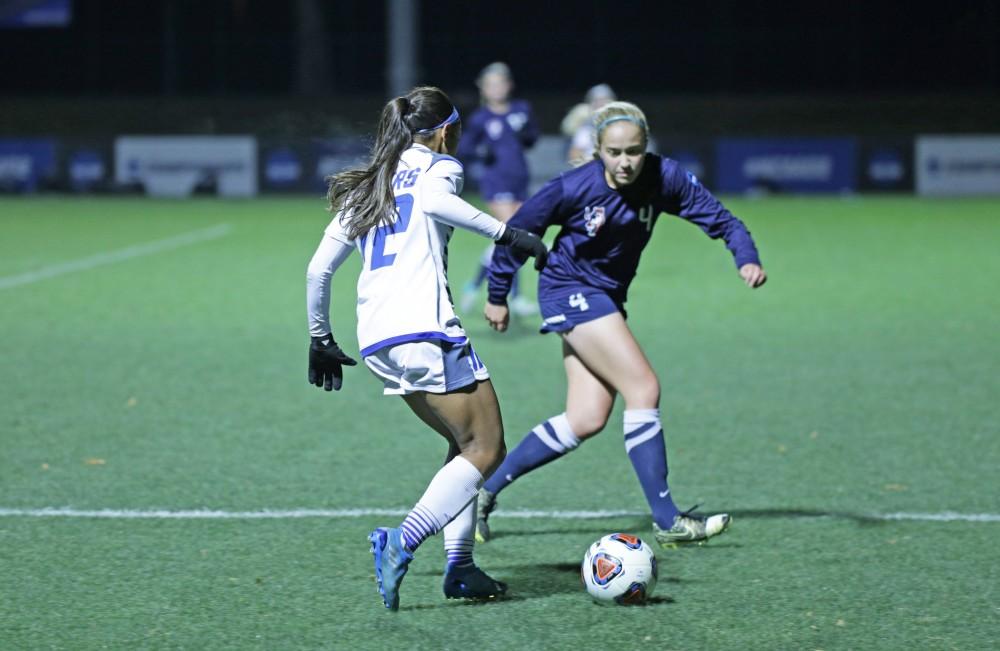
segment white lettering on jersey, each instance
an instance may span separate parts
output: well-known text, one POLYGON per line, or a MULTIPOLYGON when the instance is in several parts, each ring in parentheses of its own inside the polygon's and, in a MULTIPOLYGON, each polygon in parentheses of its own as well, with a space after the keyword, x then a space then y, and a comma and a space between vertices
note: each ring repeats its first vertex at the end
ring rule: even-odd
POLYGON ((570 295, 568 302, 571 307, 577 308, 581 311, 586 311, 589 309, 589 305, 586 299, 583 294, 578 292, 578 293, 570 295))
POLYGON ((651 232, 655 215, 654 209, 652 205, 648 205, 641 208, 638 212, 638 220, 646 226, 647 230, 651 232))
MULTIPOLYGON (((415 145, 404 152, 393 178, 397 212, 392 223, 377 226, 352 242, 362 251, 363 265, 358 280, 357 320, 359 347, 363 350, 418 333, 434 333, 456 340, 464 339, 465 334, 456 316, 447 283, 447 246, 453 228, 431 218, 424 210, 424 189, 427 183, 447 180, 456 195, 462 184, 462 168, 455 160, 443 160, 425 147, 415 145)), ((326 231, 340 241, 351 242, 340 219, 336 217, 326 231)))

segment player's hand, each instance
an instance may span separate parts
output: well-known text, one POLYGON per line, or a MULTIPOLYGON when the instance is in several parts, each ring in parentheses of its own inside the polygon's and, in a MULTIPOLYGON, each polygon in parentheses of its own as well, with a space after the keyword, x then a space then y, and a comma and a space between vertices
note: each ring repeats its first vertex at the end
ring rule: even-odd
POLYGON ((766 282, 767 278, 766 272, 757 264, 748 263, 739 268, 739 274, 747 286, 751 288, 757 288, 762 286, 766 282))
POLYGON ((498 305, 487 302, 484 309, 484 315, 491 328, 500 332, 506 331, 509 323, 509 309, 507 305, 498 305))
POLYGON ((312 337, 309 349, 308 379, 310 383, 318 387, 323 387, 326 391, 341 390, 343 378, 342 366, 353 366, 358 363, 342 351, 334 340, 332 334, 319 337, 312 337))
POLYGON ((534 268, 540 272, 547 263, 548 250, 540 237, 529 231, 513 227, 508 224, 500 238, 497 240, 497 244, 508 246, 512 249, 524 255, 535 257, 534 268))

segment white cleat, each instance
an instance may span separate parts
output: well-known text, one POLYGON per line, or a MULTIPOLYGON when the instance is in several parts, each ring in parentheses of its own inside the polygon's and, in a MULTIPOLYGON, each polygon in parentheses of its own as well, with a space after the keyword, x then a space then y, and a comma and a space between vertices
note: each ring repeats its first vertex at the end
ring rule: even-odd
POLYGON ((654 521, 653 526, 654 536, 661 547, 666 548, 673 547, 680 543, 703 542, 726 531, 731 523, 732 519, 728 514, 718 514, 707 516, 695 515, 688 511, 676 516, 671 529, 661 529, 654 521))

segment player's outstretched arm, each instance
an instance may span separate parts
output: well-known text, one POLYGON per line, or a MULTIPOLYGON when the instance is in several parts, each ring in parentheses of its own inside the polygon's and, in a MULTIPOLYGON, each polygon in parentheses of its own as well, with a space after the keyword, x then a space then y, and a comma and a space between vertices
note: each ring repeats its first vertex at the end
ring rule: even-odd
POLYGON ((540 271, 544 268, 547 261, 548 249, 538 235, 529 231, 506 224, 504 229, 497 241, 498 245, 508 246, 514 251, 524 256, 534 257, 535 261, 534 266, 536 270, 540 271))
POLYGON ((452 226, 469 230, 494 240, 500 245, 509 247, 522 255, 535 257, 535 268, 540 270, 544 267, 547 255, 547 248, 538 236, 526 230, 510 226, 481 211, 453 193, 453 187, 447 178, 430 177, 425 181, 423 202, 425 211, 435 220, 452 226))

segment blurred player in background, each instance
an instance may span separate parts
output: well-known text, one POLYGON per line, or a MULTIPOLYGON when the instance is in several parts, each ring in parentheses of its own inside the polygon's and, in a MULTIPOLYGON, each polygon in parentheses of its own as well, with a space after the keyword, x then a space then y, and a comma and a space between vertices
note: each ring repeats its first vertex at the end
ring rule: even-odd
MULTIPOLYGON (((514 83, 510 69, 505 63, 497 62, 488 65, 480 73, 476 82, 480 92, 481 106, 468 118, 457 156, 464 161, 476 161, 481 164, 482 172, 479 182, 480 192, 492 215, 504 223, 515 213, 527 196, 530 176, 524 151, 534 145, 540 133, 528 102, 511 98, 514 83)), ((493 249, 491 245, 484 253, 475 277, 464 286, 460 309, 467 313, 475 308, 478 289, 483 284, 493 249)), ((515 276, 510 305, 515 314, 527 315, 538 312, 535 304, 521 296, 515 276)))
MULTIPOLYGON (((670 159, 646 152, 649 129, 643 112, 633 104, 613 101, 596 112, 593 122, 597 158, 550 181, 522 207, 509 223, 542 236, 549 225, 561 227, 539 281, 539 300, 544 321, 542 331, 559 333, 567 382, 566 411, 537 425, 509 455, 480 491, 477 538, 489 539, 488 515, 496 507, 496 495, 518 477, 575 449, 581 442, 603 430, 618 393, 625 400, 624 425, 625 447, 652 512, 654 536, 661 545, 704 540, 725 531, 731 521, 728 514, 704 516, 678 510, 668 488, 666 452, 659 411, 660 383, 625 320, 627 291, 660 212, 679 216, 699 226, 711 238, 722 238, 734 257, 740 278, 753 289, 767 281, 753 240, 743 223, 722 206, 695 178, 670 159)), ((522 255, 498 246, 491 265, 486 319, 495 330, 505 331, 509 317, 506 299, 513 274, 526 260, 522 255)))
MULTIPOLYGON (((448 598, 488 598, 504 594, 506 585, 489 577, 474 564, 472 555, 476 494, 484 479, 499 463, 505 452, 500 409, 486 367, 476 355, 453 309, 445 271, 447 244, 455 226, 465 228, 545 262, 546 247, 537 236, 505 225, 457 197, 463 185, 463 167, 448 154, 456 150, 461 130, 460 116, 446 95, 435 87, 421 87, 390 101, 383 109, 369 167, 345 171, 329 178, 330 209, 335 215, 307 269, 307 309, 312 340, 309 351, 309 382, 328 390, 341 388, 343 365, 356 365, 334 342, 329 316, 331 277, 356 247, 361 254, 363 267, 358 280, 357 324, 360 351, 366 365, 383 382, 385 395, 400 395, 419 418, 450 443, 446 461, 399 528, 378 528, 369 535, 379 590, 388 609, 398 609, 400 583, 419 544, 443 528, 447 562, 443 589, 448 598)), ((391 465, 399 461, 387 450, 384 476, 391 476, 391 465)))
POLYGON ((595 112, 608 103, 616 99, 616 95, 609 85, 602 83, 592 87, 587 91, 584 102, 573 107, 564 118, 561 124, 561 131, 569 140, 567 159, 571 165, 579 165, 588 161, 593 157, 594 147, 593 116, 595 112))

